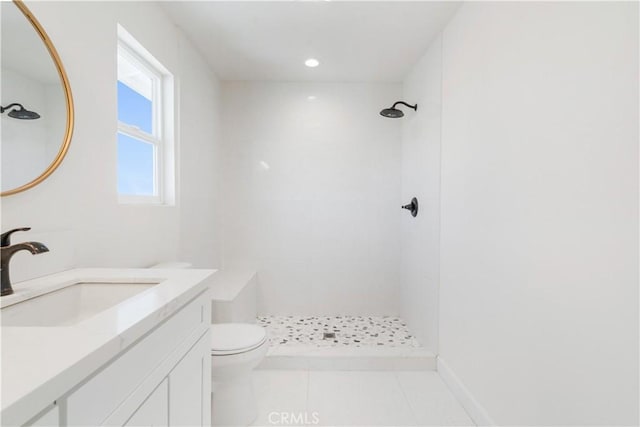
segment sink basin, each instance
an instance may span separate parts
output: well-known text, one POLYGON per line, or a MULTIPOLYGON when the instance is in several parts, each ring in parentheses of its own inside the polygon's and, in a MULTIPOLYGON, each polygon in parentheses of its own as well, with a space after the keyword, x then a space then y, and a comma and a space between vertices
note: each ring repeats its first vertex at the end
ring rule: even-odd
POLYGON ((19 326, 48 327, 71 326, 110 308, 158 284, 159 283, 118 283, 96 282, 79 282, 54 291, 37 296, 4 308, 0 312, 2 326, 19 326))

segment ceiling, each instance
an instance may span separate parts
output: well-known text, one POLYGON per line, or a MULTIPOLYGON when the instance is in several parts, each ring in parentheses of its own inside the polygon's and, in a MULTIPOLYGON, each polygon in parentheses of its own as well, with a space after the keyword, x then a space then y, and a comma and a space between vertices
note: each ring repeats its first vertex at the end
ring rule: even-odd
POLYGON ((459 6, 459 2, 410 1, 392 1, 227 1, 161 2, 162 6, 206 58, 221 80, 366 82, 399 82, 403 80, 411 66, 420 58, 436 35, 441 31, 459 6), (317 68, 304 67, 304 60, 311 57, 316 58, 321 62, 317 68))

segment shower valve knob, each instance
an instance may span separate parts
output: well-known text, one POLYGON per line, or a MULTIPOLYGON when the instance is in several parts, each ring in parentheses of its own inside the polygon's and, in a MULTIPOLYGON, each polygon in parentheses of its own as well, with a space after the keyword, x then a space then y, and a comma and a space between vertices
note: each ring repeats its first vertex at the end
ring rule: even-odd
POLYGON ((418 213, 418 201, 416 197, 412 198, 411 203, 406 205, 401 206, 402 209, 406 209, 410 211, 411 215, 414 217, 416 217, 418 213))

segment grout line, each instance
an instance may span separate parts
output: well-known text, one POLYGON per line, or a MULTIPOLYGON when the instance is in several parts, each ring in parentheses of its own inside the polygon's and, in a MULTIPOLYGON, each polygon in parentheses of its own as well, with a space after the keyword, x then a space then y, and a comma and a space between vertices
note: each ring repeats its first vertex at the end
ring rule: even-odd
POLYGON ((308 414, 311 409, 310 406, 309 396, 310 398, 310 380, 311 382, 310 374, 310 370, 307 370, 306 373, 307 380, 306 381, 306 393, 305 406, 305 410, 308 414))
POLYGON ((412 419, 414 425, 418 425, 418 416, 408 397, 404 387, 403 386, 401 381, 400 380, 398 371, 393 371, 394 375, 395 378, 407 405, 409 408, 411 413, 412 419))

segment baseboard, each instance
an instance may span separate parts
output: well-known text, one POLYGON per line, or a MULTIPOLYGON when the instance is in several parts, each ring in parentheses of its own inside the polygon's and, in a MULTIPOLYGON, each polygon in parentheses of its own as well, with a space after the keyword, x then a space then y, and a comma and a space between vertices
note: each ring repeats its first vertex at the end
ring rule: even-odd
POLYGON ((437 370, 440 376, 477 426, 495 426, 497 425, 490 417, 485 409, 474 397, 448 365, 442 357, 437 356, 437 370))

